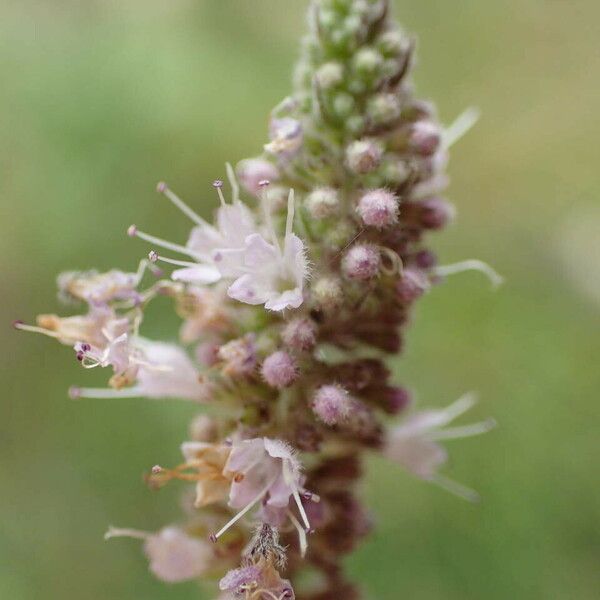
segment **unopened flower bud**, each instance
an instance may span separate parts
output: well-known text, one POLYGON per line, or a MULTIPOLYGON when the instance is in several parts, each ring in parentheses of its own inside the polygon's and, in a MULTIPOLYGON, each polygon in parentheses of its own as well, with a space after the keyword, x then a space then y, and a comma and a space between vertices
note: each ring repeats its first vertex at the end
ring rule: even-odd
POLYGON ((388 388, 385 393, 384 406, 385 411, 389 414, 398 414, 408 407, 412 401, 412 397, 410 391, 403 387, 394 386, 388 388))
POLYGON ((315 73, 316 80, 319 86, 323 89, 327 89, 332 88, 340 84, 343 80, 344 74, 343 67, 340 63, 334 62, 327 62, 320 66, 315 73))
POLYGON ((316 345, 317 328, 315 323, 311 320, 307 318, 299 317, 288 322, 281 333, 282 340, 286 346, 298 351, 309 351, 316 345))
POLYGON ((377 72, 377 70, 382 66, 383 58, 379 52, 372 48, 366 47, 359 50, 353 57, 353 64, 355 71, 363 75, 371 75, 377 72))
POLYGON ((309 194, 305 201, 306 208, 311 216, 316 219, 323 219, 336 215, 339 209, 339 196, 337 190, 330 188, 318 188, 309 194))
POLYGON ((190 439, 194 441, 210 443, 215 442, 218 437, 218 429, 217 422, 212 418, 204 414, 200 414, 195 417, 190 424, 189 431, 190 439))
POLYGON ((367 280, 376 276, 379 272, 381 261, 380 253, 377 247, 369 244, 359 244, 351 247, 347 252, 342 260, 342 269, 345 275, 350 279, 367 280))
POLYGON ((352 399, 347 391, 339 385, 323 385, 316 391, 312 401, 312 409, 318 419, 327 425, 336 425, 344 421, 349 417, 352 407, 352 399))
POLYGON ((283 117, 281 118, 272 118, 270 124, 269 130, 271 142, 264 146, 265 150, 270 153, 281 158, 291 159, 300 149, 303 142, 303 129, 300 121, 290 117, 283 117))
POLYGON ((325 276, 316 281, 312 289, 314 298, 319 307, 327 311, 329 310, 333 310, 340 306, 343 300, 343 292, 341 282, 337 277, 331 276, 325 276))
POLYGON ((394 121, 400 116, 401 110, 401 106, 399 98, 395 95, 390 93, 382 93, 376 95, 369 100, 367 106, 367 114, 375 125, 385 125, 394 121))
POLYGON ((430 285, 428 279, 422 272, 415 269, 406 268, 403 272, 401 277, 396 285, 396 290, 398 297, 403 304, 410 304, 420 297, 429 289, 430 285))
POLYGON ((374 140, 366 139, 353 142, 346 148, 346 161, 351 171, 358 174, 365 174, 370 172, 377 168, 381 162, 383 153, 381 145, 374 140))
POLYGON ((276 351, 268 356, 263 363, 261 371, 264 379, 270 386, 281 389, 289 386, 298 378, 298 369, 295 361, 291 355, 284 351, 276 351))
POLYGON ((435 254, 431 251, 426 249, 420 251, 415 254, 413 260, 415 265, 419 268, 425 270, 431 269, 433 267, 437 264, 437 258, 435 254))
POLYGON ((430 121, 416 121, 411 127, 409 138, 409 144, 412 150, 422 156, 430 156, 434 154, 440 145, 441 139, 441 133, 439 127, 430 121))
POLYGON ((253 158, 241 161, 237 167, 237 174, 240 182, 245 189, 250 193, 256 196, 260 195, 261 189, 260 182, 265 180, 270 181, 274 181, 279 179, 279 171, 272 163, 260 158, 253 158))
POLYGON ((354 108, 355 104, 354 98, 349 94, 344 92, 340 92, 334 97, 333 102, 333 111, 336 117, 340 119, 344 119, 348 117, 352 112, 354 108))
POLYGON ((344 124, 346 130, 350 133, 355 136, 360 135, 364 131, 366 124, 365 118, 360 115, 352 115, 346 120, 344 124))
POLYGON ((376 44, 380 51, 386 55, 397 55, 401 53, 405 47, 405 38, 400 30, 394 29, 385 32, 378 37, 376 44))
POLYGON ((358 203, 357 211, 365 225, 375 227, 380 229, 395 224, 398 220, 398 197, 391 191, 384 189, 377 189, 368 192, 362 196, 358 203))
POLYGON ((424 228, 434 230, 444 228, 453 218, 455 213, 454 206, 440 198, 430 198, 419 203, 420 211, 419 221, 424 228))

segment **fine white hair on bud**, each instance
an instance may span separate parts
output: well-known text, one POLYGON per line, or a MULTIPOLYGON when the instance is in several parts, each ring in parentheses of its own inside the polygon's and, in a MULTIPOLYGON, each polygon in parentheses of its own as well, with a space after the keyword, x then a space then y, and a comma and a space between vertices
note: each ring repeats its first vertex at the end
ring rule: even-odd
POLYGON ((381 145, 377 140, 371 139, 358 140, 350 144, 346 149, 346 161, 349 169, 356 174, 366 174, 376 169, 381 163, 383 155, 383 150, 381 145))
POLYGON ((327 425, 336 425, 346 420, 350 415, 353 403, 348 391, 338 385, 329 384, 319 387, 315 392, 311 403, 312 409, 318 419, 327 425))
POLYGON ((343 272, 349 279, 364 280, 368 280, 377 276, 379 272, 381 264, 381 257, 379 249, 375 246, 370 244, 356 244, 347 251, 342 260, 342 268, 343 272))
POLYGON ((365 225, 381 229, 396 224, 398 220, 398 208, 399 204, 398 197, 391 191, 384 189, 377 189, 366 192, 360 199, 357 206, 357 211, 362 220, 365 225))
POLYGON ((306 197, 305 202, 305 206, 311 217, 319 220, 328 218, 338 214, 340 207, 340 200, 338 191, 333 188, 317 188, 306 197))
POLYGON ((278 388, 283 388, 288 387, 293 384, 299 375, 297 364, 293 357, 287 352, 279 350, 266 357, 262 365, 261 370, 262 375, 265 380, 271 387, 278 388))

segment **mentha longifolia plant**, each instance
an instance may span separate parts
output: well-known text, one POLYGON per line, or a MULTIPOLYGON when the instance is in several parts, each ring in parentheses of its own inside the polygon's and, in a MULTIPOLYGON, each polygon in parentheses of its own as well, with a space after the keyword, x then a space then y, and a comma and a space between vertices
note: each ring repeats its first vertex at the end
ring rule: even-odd
POLYGON ((454 427, 449 424, 475 403, 470 393, 443 409, 412 412, 410 392, 392 382, 383 358, 400 354, 414 303, 448 275, 472 268, 484 272, 496 286, 501 280, 491 268, 475 259, 441 267, 425 242, 427 233, 442 229, 453 218, 453 208, 443 199, 449 148, 477 119, 470 109, 448 128, 441 127, 432 104, 415 98, 409 77, 415 44, 390 18, 388 0, 324 0, 311 3, 308 16, 309 29, 295 73, 295 91, 271 112, 268 142, 261 156, 241 161, 235 170, 227 164, 227 183, 213 182, 219 202, 214 223, 207 222, 162 182, 157 190, 191 221, 186 245, 164 240, 131 225, 127 233, 148 243, 150 252, 135 274, 117 270, 62 273, 57 280, 61 298, 86 305, 86 311, 75 316, 39 315, 35 326, 16 323, 19 329, 43 333, 72 348, 83 368, 106 368, 111 374, 106 389, 71 387, 71 398, 176 398, 198 403, 203 408, 191 424, 180 465, 151 467, 145 479, 152 490, 177 483, 187 495, 195 488, 181 523, 155 532, 110 528, 105 537, 127 536, 142 539, 152 573, 168 583, 198 578, 218 582, 219 599, 278 600, 297 598, 316 600, 360 598, 359 588, 345 579, 340 562, 371 529, 372 521, 357 495, 363 455, 378 451, 414 475, 472 500, 475 493, 439 473, 448 456, 440 441, 479 434, 493 427, 492 420, 454 427), (178 343, 149 340, 141 335, 145 308, 158 296, 169 296, 182 322, 178 343), (164 279, 158 263, 167 265, 171 276, 164 279))

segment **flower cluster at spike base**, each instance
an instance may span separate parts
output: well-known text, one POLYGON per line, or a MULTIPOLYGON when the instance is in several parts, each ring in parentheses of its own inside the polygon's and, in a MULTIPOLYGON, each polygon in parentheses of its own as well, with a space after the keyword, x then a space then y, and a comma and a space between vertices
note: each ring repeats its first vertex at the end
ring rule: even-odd
POLYGON ((475 402, 469 394, 444 409, 413 411, 410 391, 393 381, 384 358, 401 354, 415 302, 451 274, 472 270, 481 271, 496 285, 502 280, 488 265, 474 259, 442 266, 427 245, 427 234, 445 228, 455 213, 444 197, 449 149, 477 119, 471 109, 446 128, 441 125, 432 104, 415 98, 410 78, 415 42, 393 23, 387 0, 321 0, 309 6, 309 30, 295 74, 295 92, 273 110, 263 154, 226 167, 226 177, 211 184, 217 205, 214 223, 208 221, 162 182, 157 192, 181 212, 189 226, 182 242, 171 241, 132 225, 127 234, 142 241, 145 256, 136 272, 69 272, 58 277, 60 297, 85 307, 75 316, 40 315, 34 325, 16 322, 17 329, 42 333, 71 348, 82 367, 108 370, 106 388, 71 387, 71 398, 126 398, 181 399, 202 405, 181 448, 181 464, 163 466, 159 447, 155 466, 147 468, 146 481, 151 490, 180 484, 186 509, 181 521, 155 532, 110 528, 106 538, 124 536, 141 539, 152 573, 167 583, 195 579, 213 583, 218 598, 332 600, 361 598, 360 583, 346 580, 341 561, 372 528, 372 519, 358 495, 364 454, 378 451, 411 474, 472 501, 477 494, 441 473, 448 456, 442 441, 484 433, 495 425, 490 419, 470 425, 448 426, 475 402), (145 309, 156 297, 169 297, 182 322, 177 342, 154 341, 143 337, 145 309))

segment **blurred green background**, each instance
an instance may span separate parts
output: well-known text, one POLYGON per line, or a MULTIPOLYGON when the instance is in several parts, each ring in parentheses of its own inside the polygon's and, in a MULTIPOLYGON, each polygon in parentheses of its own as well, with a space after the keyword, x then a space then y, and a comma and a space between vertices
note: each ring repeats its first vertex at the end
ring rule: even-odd
MULTIPOLYGON (((203 599, 195 584, 168 586, 150 578, 138 543, 129 540, 101 541, 108 524, 154 529, 178 516, 178 489, 150 493, 140 474, 155 462, 174 463, 193 406, 138 400, 71 402, 64 391, 72 383, 100 383, 99 373, 82 373, 68 348, 10 329, 11 320, 61 310, 55 296, 54 275, 63 269, 118 266, 133 270, 146 247, 125 237, 125 227, 134 222, 171 239, 184 239, 188 223, 153 191, 161 178, 208 214, 215 201, 209 181, 223 174, 223 163, 256 154, 265 138, 268 110, 287 94, 307 2, 286 0, 3 0, 0 10, 0 234, 2 385, 0 416, 0 599, 203 599)), ((405 356, 397 364, 398 379, 417 390, 421 404, 445 405, 467 389, 479 390, 482 400, 473 417, 496 416, 501 427, 485 437, 452 443, 449 475, 481 491, 482 505, 470 506, 375 459, 365 494, 378 515, 378 530, 348 564, 375 599, 597 599, 600 561, 597 411, 600 376, 600 226, 598 164, 600 153, 598 21, 600 6, 595 0, 421 0, 398 0, 396 14, 421 40, 416 77, 420 96, 435 98, 446 123, 469 104, 481 107, 484 119, 453 151, 451 199, 459 206, 459 220, 433 243, 446 263, 474 256, 491 262, 508 280, 497 294, 476 273, 455 276, 420 303, 405 356)), ((157 317, 148 333, 174 337, 175 321, 157 317)))

